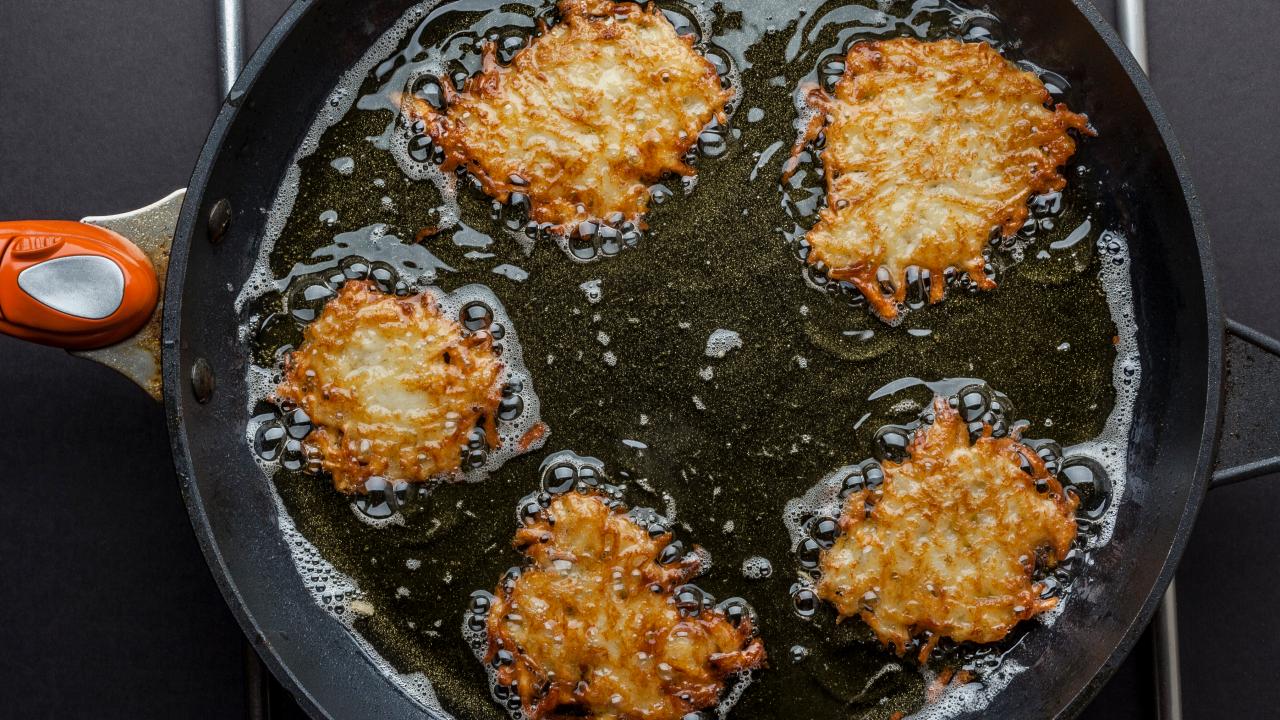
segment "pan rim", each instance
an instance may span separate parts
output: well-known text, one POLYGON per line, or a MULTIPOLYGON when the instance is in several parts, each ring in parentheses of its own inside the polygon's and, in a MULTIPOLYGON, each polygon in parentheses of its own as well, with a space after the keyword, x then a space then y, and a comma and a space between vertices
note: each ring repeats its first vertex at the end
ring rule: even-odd
MULTIPOLYGON (((1076 717, 1112 676, 1150 622, 1184 552, 1207 488, 1221 424, 1223 389, 1224 323, 1207 225, 1182 150, 1146 76, 1113 29, 1089 0, 1070 0, 1117 59, 1146 108, 1172 163, 1195 238, 1204 293, 1206 328, 1206 361, 1205 415, 1189 493, 1158 575, 1142 606, 1089 681, 1076 690, 1071 700, 1056 712, 1055 718, 1076 717)), ((183 367, 181 313, 190 250, 197 230, 204 227, 205 194, 216 160, 223 153, 226 136, 239 115, 239 102, 225 98, 195 164, 174 236, 163 306, 162 372, 167 425, 179 485, 195 534, 213 577, 234 616, 264 663, 312 717, 332 717, 283 661, 277 650, 267 640, 257 619, 245 601, 217 543, 196 482, 180 398, 189 387, 183 367)), ((317 5, 311 0, 295 0, 264 38, 244 68, 229 97, 238 98, 248 94, 260 74, 302 17, 317 5)), ((447 720, 442 716, 427 710, 428 718, 447 720)))
POLYGON ((1056 718, 1074 718, 1093 699, 1128 655, 1152 620, 1185 550, 1208 487, 1221 425, 1224 370, 1225 327, 1207 223, 1191 178, 1186 158, 1147 75, 1117 33, 1090 0, 1071 0, 1076 8, 1108 47, 1127 75, 1150 115, 1173 166, 1195 237, 1205 299, 1206 362, 1205 416, 1189 493, 1171 543, 1149 594, 1106 660, 1066 706, 1057 713, 1056 718))

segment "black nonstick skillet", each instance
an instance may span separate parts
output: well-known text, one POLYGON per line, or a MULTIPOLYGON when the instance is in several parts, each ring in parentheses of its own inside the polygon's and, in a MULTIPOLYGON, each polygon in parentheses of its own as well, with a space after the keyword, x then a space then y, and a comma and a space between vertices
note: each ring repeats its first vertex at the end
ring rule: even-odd
MULTIPOLYGON (((386 0, 363 3, 303 0, 289 10, 249 63, 216 121, 187 191, 164 204, 174 216, 156 213, 94 221, 144 245, 164 281, 162 321, 149 342, 111 352, 145 383, 158 369, 185 498, 211 567, 236 615, 273 671, 314 714, 341 717, 420 716, 422 712, 382 677, 342 627, 317 606, 302 586, 279 533, 268 489, 246 479, 259 477, 244 442, 244 366, 248 349, 236 340, 240 318, 226 299, 226 286, 244 282, 264 231, 264 211, 313 116, 340 76, 402 13, 409 3, 386 0), (150 350, 159 352, 160 365, 147 367, 150 350)), ((1123 207, 1131 249, 1143 381, 1132 432, 1128 489, 1120 504, 1116 533, 1093 565, 1088 597, 1076 597, 1058 623, 1054 645, 1039 645, 1032 636, 1020 651, 1031 666, 998 695, 988 713, 1013 717, 1071 715, 1087 701, 1129 650, 1170 580, 1206 488, 1275 470, 1276 433, 1256 409, 1276 366, 1280 345, 1224 318, 1218 305, 1204 222, 1171 131, 1134 61, 1089 5, 1057 0, 1036 3, 992 2, 992 9, 1017 30, 1027 55, 1087 83, 1084 108, 1101 132, 1091 152, 1108 172, 1103 182, 1123 207)), ((112 307, 113 271, 99 262, 62 263, 105 281, 89 293, 66 292, 58 327, 35 339, 88 350, 98 342, 80 340, 103 324, 115 327, 138 286, 121 283, 117 306, 112 307)), ((34 267, 65 256, 91 256, 97 230, 5 224, 0 230, 5 257, 34 267)), ((121 266, 120 247, 111 239, 102 255, 121 266)), ((26 328, 20 314, 3 307, 6 322, 26 328)))

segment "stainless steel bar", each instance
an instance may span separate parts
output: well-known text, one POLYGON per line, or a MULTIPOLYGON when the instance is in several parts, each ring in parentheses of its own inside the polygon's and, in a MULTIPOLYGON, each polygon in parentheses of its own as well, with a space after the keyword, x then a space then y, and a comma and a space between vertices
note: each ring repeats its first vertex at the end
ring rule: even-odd
POLYGON ((1157 697, 1158 717, 1162 720, 1182 720, 1183 716, 1181 700, 1182 696, 1180 666, 1180 659, 1176 594, 1176 580, 1170 582, 1152 625, 1156 647, 1157 697))
POLYGON ((229 94, 245 62, 243 5, 241 0, 216 0, 219 62, 219 88, 224 98, 229 94))
POLYGON ((1117 28, 1122 39, 1145 72, 1149 73, 1147 47, 1145 8, 1145 0, 1117 0, 1117 28))

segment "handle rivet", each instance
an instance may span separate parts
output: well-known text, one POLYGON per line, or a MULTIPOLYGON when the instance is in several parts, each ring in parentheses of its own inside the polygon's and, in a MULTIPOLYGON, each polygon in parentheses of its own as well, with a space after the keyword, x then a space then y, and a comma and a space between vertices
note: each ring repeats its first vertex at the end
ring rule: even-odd
POLYGON ((203 404, 207 403, 210 399, 216 386, 215 378, 211 366, 202 356, 194 361, 191 371, 191 383, 194 396, 198 403, 203 404))
POLYGON ((208 222, 208 237, 211 244, 218 244, 222 239, 231 222, 231 207, 229 201, 224 198, 214 203, 209 213, 208 222))

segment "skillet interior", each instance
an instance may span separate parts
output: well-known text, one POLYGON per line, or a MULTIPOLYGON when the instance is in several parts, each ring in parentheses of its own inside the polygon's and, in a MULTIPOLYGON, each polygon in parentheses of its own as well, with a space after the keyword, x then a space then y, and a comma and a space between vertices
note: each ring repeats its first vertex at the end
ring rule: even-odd
MULTIPOLYGON (((248 273, 268 203, 311 116, 296 109, 317 107, 336 79, 403 11, 403 3, 374 2, 356 11, 334 2, 319 3, 308 12, 296 5, 255 58, 245 78, 257 77, 238 110, 225 110, 202 157, 175 244, 175 276, 170 286, 165 332, 174 344, 166 344, 166 371, 176 454, 198 531, 219 577, 242 622, 259 630, 281 665, 318 707, 338 716, 411 714, 412 709, 363 658, 342 629, 316 606, 302 587, 271 516, 272 504, 243 443, 245 349, 232 340, 238 322, 227 283, 237 288, 248 273), (231 232, 216 246, 204 242, 200 211, 225 195, 237 210, 231 232), (198 355, 209 361, 220 386, 208 405, 194 403, 187 384, 188 368, 198 355)), ((1216 350, 1207 331, 1216 327, 1216 306, 1207 301, 1192 217, 1183 201, 1173 163, 1139 94, 1085 18, 1066 2, 1037 7, 1034 18, 1013 2, 1007 13, 993 7, 1024 38, 1024 53, 1071 76, 1084 106, 1103 134, 1091 149, 1094 166, 1105 169, 1106 194, 1119 199, 1117 211, 1129 223, 1144 367, 1143 391, 1138 403, 1128 493, 1123 500, 1116 534, 1077 590, 1068 610, 1050 632, 1031 633, 1016 652, 1032 669, 998 697, 994 710, 1046 716, 1068 706, 1101 667, 1119 662, 1112 650, 1131 643, 1130 625, 1143 626, 1141 611, 1179 529, 1179 519, 1198 502, 1197 452, 1216 393, 1216 350)), ((778 574, 790 574, 789 557, 773 557, 778 574)))

